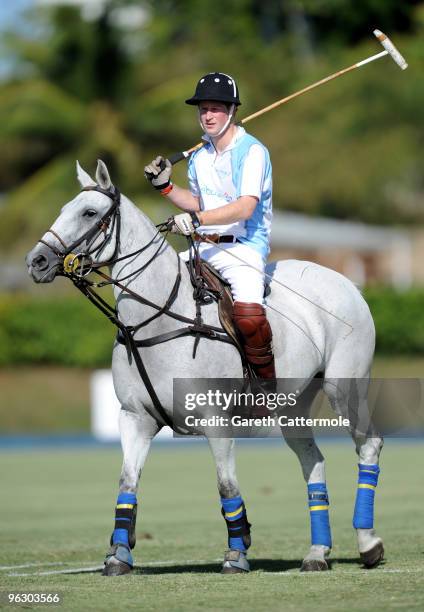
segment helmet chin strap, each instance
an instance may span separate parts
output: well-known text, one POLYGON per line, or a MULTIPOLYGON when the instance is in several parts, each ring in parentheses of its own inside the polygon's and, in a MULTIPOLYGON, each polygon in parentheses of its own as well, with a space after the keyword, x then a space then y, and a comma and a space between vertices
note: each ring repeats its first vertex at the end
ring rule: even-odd
MULTIPOLYGON (((212 138, 215 138, 220 136, 227 130, 234 115, 235 108, 235 104, 232 104, 230 108, 227 120, 221 129, 216 135, 212 136, 212 138)), ((205 131, 202 122, 200 118, 200 109, 198 105, 198 119, 202 130, 205 131)))

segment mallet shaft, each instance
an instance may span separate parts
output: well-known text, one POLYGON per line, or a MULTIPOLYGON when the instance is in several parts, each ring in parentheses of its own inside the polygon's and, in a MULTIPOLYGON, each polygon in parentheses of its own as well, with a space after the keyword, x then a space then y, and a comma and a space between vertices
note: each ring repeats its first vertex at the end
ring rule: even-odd
POLYGON ((244 124, 253 119, 269 111, 274 109, 283 104, 301 95, 342 75, 358 67, 357 63, 351 66, 341 70, 310 85, 296 92, 285 97, 262 109, 256 112, 241 120, 241 124, 244 124))

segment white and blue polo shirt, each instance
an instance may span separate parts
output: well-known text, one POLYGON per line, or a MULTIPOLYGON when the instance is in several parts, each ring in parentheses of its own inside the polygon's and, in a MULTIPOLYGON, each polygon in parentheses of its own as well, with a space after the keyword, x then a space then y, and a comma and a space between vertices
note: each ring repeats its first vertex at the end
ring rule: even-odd
POLYGON ((272 168, 268 150, 256 139, 239 126, 234 138, 223 152, 218 153, 209 138, 205 136, 206 144, 191 156, 188 167, 188 175, 191 193, 200 200, 200 210, 210 210, 220 207, 236 200, 242 196, 254 196, 259 200, 251 218, 227 225, 217 225, 198 228, 206 233, 217 233, 221 235, 234 235, 243 243, 260 252, 264 259, 268 257, 272 215, 272 168))

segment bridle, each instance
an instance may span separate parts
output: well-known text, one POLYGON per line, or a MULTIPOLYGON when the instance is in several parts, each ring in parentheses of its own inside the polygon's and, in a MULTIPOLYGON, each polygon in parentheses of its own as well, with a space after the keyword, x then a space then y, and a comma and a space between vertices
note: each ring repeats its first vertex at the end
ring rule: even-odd
POLYGON ((49 229, 46 233, 52 234, 62 246, 61 250, 43 239, 38 240, 50 249, 62 261, 62 269, 57 273, 70 279, 78 290, 82 292, 118 329, 117 342, 126 346, 129 362, 133 358, 141 378, 152 401, 154 409, 144 406, 148 413, 162 425, 167 425, 181 434, 187 433, 173 422, 164 409, 153 387, 138 349, 142 347, 150 347, 184 336, 195 336, 193 358, 195 358, 197 346, 201 337, 233 344, 233 340, 227 335, 224 329, 203 323, 200 308, 200 302, 196 301, 196 316, 193 320, 170 310, 177 296, 181 281, 181 260, 177 253, 177 273, 173 286, 165 303, 161 306, 152 302, 122 283, 140 274, 156 259, 165 243, 170 229, 169 221, 156 225, 157 231, 150 241, 135 251, 125 255, 119 256, 121 249, 121 220, 120 211, 121 195, 118 189, 106 190, 96 185, 83 188, 82 191, 96 191, 108 197, 111 201, 111 205, 104 216, 71 245, 67 245, 55 230, 49 229), (155 313, 137 325, 131 326, 126 325, 120 320, 117 306, 112 306, 102 298, 96 290, 107 285, 116 286, 138 302, 154 309, 155 313), (131 258, 135 258, 150 247, 162 232, 163 236, 159 241, 159 245, 146 263, 123 277, 114 278, 99 269, 131 258), (186 324, 186 326, 142 340, 135 340, 134 335, 138 331, 163 314, 186 324), (112 255, 107 261, 99 262, 93 261, 93 256, 99 254, 109 242, 115 233, 115 245, 112 255), (101 277, 104 281, 94 282, 86 277, 92 272, 101 277), (102 232, 105 236, 99 245, 93 246, 102 232), (87 242, 84 250, 75 252, 83 242, 87 242))
POLYGON ((120 209, 121 195, 118 189, 114 187, 113 190, 106 190, 96 185, 84 187, 80 192, 89 191, 96 191, 108 197, 112 201, 111 205, 103 217, 98 221, 78 239, 74 241, 71 245, 67 245, 57 232, 50 228, 46 233, 52 234, 59 242, 63 246, 64 250, 62 251, 43 239, 38 240, 54 252, 56 256, 63 260, 63 265, 65 274, 74 272, 79 263, 79 258, 82 259, 80 274, 85 276, 91 272, 93 267, 101 267, 112 263, 120 249, 120 227, 121 223, 120 214, 120 209), (114 252, 108 261, 100 264, 96 264, 92 262, 92 255, 96 252, 100 254, 114 234, 116 227, 116 235, 114 252), (85 251, 74 252, 83 242, 87 242, 85 251), (104 238, 100 245, 94 246, 98 238, 103 232, 104 238), (88 257, 91 261, 89 268, 84 268, 84 262, 88 257))

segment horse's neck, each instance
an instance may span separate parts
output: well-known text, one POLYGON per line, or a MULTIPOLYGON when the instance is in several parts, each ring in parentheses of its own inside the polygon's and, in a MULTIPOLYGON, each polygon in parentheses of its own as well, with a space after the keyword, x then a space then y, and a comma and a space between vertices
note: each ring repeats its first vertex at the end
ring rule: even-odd
MULTIPOLYGON (((113 279, 119 279, 135 273, 122 283, 136 293, 161 307, 168 299, 175 282, 180 267, 181 281, 178 296, 173 305, 172 309, 183 314, 187 307, 191 310, 190 305, 192 291, 189 276, 184 263, 178 264, 178 254, 165 240, 156 257, 154 255, 163 240, 162 234, 157 234, 157 230, 150 220, 126 198, 122 197, 121 210, 120 257, 138 250, 151 242, 150 246, 137 256, 131 257, 114 265, 111 270, 113 279), (141 273, 137 273, 138 269, 151 259, 150 264, 141 273)), ((125 324, 136 324, 141 318, 145 319, 153 314, 155 310, 147 306, 142 305, 133 299, 126 299, 130 296, 115 286, 115 296, 118 302, 121 319, 125 324)))

